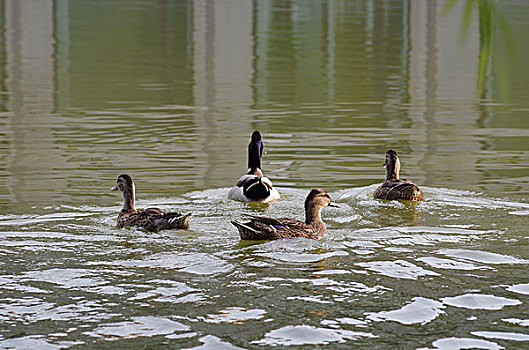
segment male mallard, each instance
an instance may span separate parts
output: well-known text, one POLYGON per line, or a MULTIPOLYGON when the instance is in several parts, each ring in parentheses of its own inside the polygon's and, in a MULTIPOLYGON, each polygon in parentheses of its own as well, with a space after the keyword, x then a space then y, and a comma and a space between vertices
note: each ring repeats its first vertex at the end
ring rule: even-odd
POLYGON ((251 140, 248 146, 248 172, 239 179, 236 185, 231 188, 228 194, 228 198, 231 199, 245 202, 249 202, 253 201, 266 203, 271 201, 278 200, 280 196, 277 190, 273 188, 272 182, 268 178, 263 175, 261 168, 261 160, 264 146, 261 139, 261 135, 258 131, 254 131, 251 136, 251 140))
POLYGON ((378 187, 373 197, 377 199, 398 200, 410 200, 419 201, 423 200, 423 194, 421 190, 412 180, 406 179, 399 179, 400 162, 396 151, 390 149, 386 154, 384 165, 386 169, 386 179, 382 185, 378 187))
POLYGON ((285 218, 276 219, 268 217, 250 215, 252 219, 250 222, 243 223, 236 221, 231 221, 238 229, 242 240, 270 240, 284 238, 304 237, 314 239, 321 239, 326 233, 326 227, 321 218, 321 209, 326 206, 336 207, 341 208, 338 204, 333 203, 328 192, 319 188, 313 188, 305 200, 305 222, 300 221, 295 219, 285 218))
POLYGON ((124 203, 123 207, 118 216, 117 222, 120 228, 132 226, 138 226, 152 232, 157 232, 166 229, 188 229, 190 220, 192 213, 185 215, 174 212, 164 212, 158 208, 149 208, 141 210, 136 210, 134 205, 135 201, 135 186, 131 177, 125 173, 117 177, 117 186, 111 188, 112 192, 119 189, 123 194, 124 203))

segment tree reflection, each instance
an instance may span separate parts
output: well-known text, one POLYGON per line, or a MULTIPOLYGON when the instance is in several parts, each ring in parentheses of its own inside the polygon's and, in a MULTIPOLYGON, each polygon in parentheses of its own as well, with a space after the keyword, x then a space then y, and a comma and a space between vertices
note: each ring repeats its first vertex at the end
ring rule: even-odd
POLYGON ((498 0, 448 0, 443 10, 443 16, 451 12, 459 1, 465 1, 460 34, 460 43, 464 44, 475 13, 477 10, 479 21, 480 47, 477 81, 477 87, 480 98, 491 98, 491 78, 493 73, 498 82, 500 98, 508 98, 508 87, 506 69, 506 57, 512 59, 516 58, 516 53, 512 33, 508 22, 498 6, 498 0), (497 40, 497 34, 507 53, 507 56, 500 54, 493 57, 494 45, 497 40))

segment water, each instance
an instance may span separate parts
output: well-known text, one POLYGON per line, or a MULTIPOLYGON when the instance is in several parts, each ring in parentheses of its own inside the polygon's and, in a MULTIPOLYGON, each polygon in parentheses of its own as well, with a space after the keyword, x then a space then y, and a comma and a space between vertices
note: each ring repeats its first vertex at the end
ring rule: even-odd
POLYGON ((526 73, 528 5, 521 1, 494 3, 493 16, 476 8, 466 18, 463 0, 450 9, 447 2, 356 1, 262 2, 223 1, 150 2, 14 1, 1 2, 0 200, 0 348, 228 348, 300 347, 453 349, 469 347, 490 349, 527 347, 529 340, 527 254, 529 135, 526 73), (230 220, 243 220, 245 214, 302 217, 304 197, 313 186, 324 187, 343 208, 325 208, 322 213, 329 232, 323 241, 297 239, 266 242, 241 242, 230 220), (115 220, 122 204, 118 194, 108 191, 120 173, 130 173, 136 181, 139 208, 151 206, 194 213, 189 231, 163 231, 155 235, 136 229, 117 229, 115 220), (252 130, 261 130, 265 144, 264 171, 279 188, 282 200, 268 206, 227 201, 227 192, 246 168, 246 149, 252 130), (401 175, 414 179, 422 187, 426 201, 417 203, 375 201, 371 195, 384 176, 384 152, 395 147, 402 160, 401 175), (480 42, 479 20, 495 29, 480 42))

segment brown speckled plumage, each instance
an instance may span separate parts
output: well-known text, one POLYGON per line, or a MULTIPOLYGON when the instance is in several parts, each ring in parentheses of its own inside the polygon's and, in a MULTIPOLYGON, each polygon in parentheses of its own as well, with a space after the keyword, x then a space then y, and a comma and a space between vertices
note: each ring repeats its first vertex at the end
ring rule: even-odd
POLYGON ((244 223, 233 221, 232 222, 238 229, 242 240, 271 240, 283 238, 288 238, 301 237, 320 240, 326 233, 326 227, 321 218, 321 209, 326 206, 340 207, 333 203, 327 191, 316 188, 310 192, 305 201, 305 210, 306 218, 305 222, 299 220, 288 218, 282 218, 276 219, 268 217, 258 216, 251 215, 251 221, 244 223))
POLYGON ((376 199, 399 200, 408 200, 419 201, 423 200, 423 195, 422 191, 412 180, 406 179, 399 179, 400 161, 395 150, 390 150, 386 153, 386 157, 384 165, 386 168, 386 179, 383 184, 376 189, 374 196, 376 199))
POLYGON ((136 210, 134 205, 135 201, 135 187, 131 177, 126 174, 121 174, 117 180, 117 186, 113 187, 112 190, 121 190, 124 202, 123 207, 119 214, 117 219, 118 227, 123 228, 133 226, 141 227, 149 231, 154 232, 167 229, 188 229, 190 219, 192 215, 191 213, 185 215, 175 212, 165 212, 158 208, 149 208, 141 210, 136 210))

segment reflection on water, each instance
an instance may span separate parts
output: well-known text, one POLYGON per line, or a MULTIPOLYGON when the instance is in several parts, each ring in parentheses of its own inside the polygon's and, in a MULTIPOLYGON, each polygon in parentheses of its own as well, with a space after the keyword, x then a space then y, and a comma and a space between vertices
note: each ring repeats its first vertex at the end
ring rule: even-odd
MULTIPOLYGON (((483 72, 483 18, 465 11, 466 1, 305 1, 174 1, 97 2, 53 0, 27 1, 5 0, 0 7, 0 280, 0 348, 160 348, 233 349, 284 346, 350 348, 481 348, 524 347, 528 339, 527 242, 529 138, 526 61, 515 59, 498 39, 487 42, 487 69, 483 72), (241 220, 247 214, 302 218, 305 195, 315 186, 327 189, 343 209, 322 211, 329 233, 323 241, 300 239, 242 243, 230 220, 241 220), (136 180, 138 208, 153 206, 194 213, 190 231, 164 231, 154 235, 135 228, 118 230, 115 221, 121 202, 109 190, 119 173, 130 173, 136 180), (282 200, 268 206, 227 201, 228 189, 246 168, 246 149, 251 131, 260 129, 265 147, 263 168, 281 192, 282 200), (396 148, 401 156, 401 174, 421 184, 426 200, 420 203, 374 201, 373 192, 384 178, 383 159, 387 149, 396 148), (475 83, 486 74, 485 96, 475 83)), ((517 57, 527 57, 527 5, 524 1, 494 2, 495 19, 509 26, 517 57)))
MULTIPOLYGON (((111 1, 100 4, 60 1, 54 7, 51 0, 34 4, 10 0, 3 2, 4 35, 0 69, 4 89, 0 114, 3 136, 0 146, 0 205, 3 211, 25 213, 32 204, 114 203, 103 189, 121 172, 132 173, 145 197, 182 194, 196 189, 217 188, 232 183, 246 167, 246 145, 252 129, 263 131, 266 153, 263 166, 278 186, 342 188, 372 184, 383 179, 383 156, 388 147, 396 148, 402 156, 402 173, 425 185, 515 196, 527 195, 527 105, 523 63, 511 64, 497 41, 491 52, 493 65, 496 55, 507 61, 505 77, 512 88, 508 103, 502 101, 494 75, 490 73, 487 99, 480 99, 475 83, 480 59, 479 19, 463 17, 464 1, 457 2, 448 14, 443 13, 445 2, 418 2, 310 1, 304 4, 287 1, 244 3, 229 1, 221 5, 205 1, 153 3, 141 0, 130 6, 111 1), (459 45, 460 23, 468 20, 465 45, 459 45), (236 14, 237 21, 226 20, 236 14)), ((527 49, 523 14, 529 10, 521 4, 497 4, 495 9, 511 28, 519 58, 527 49)))

